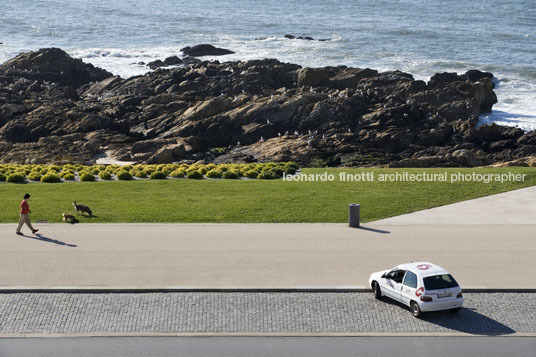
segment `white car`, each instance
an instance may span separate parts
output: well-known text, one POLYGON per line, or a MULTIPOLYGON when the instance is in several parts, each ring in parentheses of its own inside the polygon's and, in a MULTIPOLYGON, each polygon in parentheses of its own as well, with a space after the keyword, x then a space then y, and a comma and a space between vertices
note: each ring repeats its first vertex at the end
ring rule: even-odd
POLYGON ((461 288, 449 272, 438 266, 428 262, 413 262, 399 265, 392 269, 373 273, 370 275, 369 283, 374 292, 376 298, 380 299, 385 296, 409 306, 413 315, 417 317, 421 316, 421 312, 449 310, 453 313, 459 312, 464 300, 461 288))

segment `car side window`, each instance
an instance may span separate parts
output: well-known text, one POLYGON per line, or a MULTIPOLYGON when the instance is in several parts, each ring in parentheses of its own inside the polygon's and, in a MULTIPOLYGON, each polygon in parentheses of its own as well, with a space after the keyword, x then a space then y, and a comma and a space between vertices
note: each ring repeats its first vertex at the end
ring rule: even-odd
POLYGON ((398 269, 394 269, 390 271, 387 275, 388 278, 394 280, 398 271, 400 270, 398 269))
POLYGON ((398 283, 402 283, 403 277, 404 279, 405 271, 406 270, 399 270, 396 275, 394 279, 392 279, 398 283))
POLYGON ((403 278, 405 273, 405 270, 397 269, 388 273, 388 278, 398 283, 402 283, 403 278))
POLYGON ((417 278, 416 274, 408 270, 404 278, 403 285, 405 285, 412 288, 416 288, 417 286, 417 278))

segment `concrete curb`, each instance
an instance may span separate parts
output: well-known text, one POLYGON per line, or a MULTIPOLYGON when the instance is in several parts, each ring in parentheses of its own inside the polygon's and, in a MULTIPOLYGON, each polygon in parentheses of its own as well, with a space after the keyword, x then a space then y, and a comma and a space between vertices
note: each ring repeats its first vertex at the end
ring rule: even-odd
MULTIPOLYGON (((149 293, 219 293, 368 293, 372 290, 361 286, 337 287, 290 287, 274 288, 252 287, 225 287, 221 288, 207 287, 107 287, 80 287, 74 286, 60 287, 35 287, 18 286, 14 287, 0 287, 0 294, 27 293, 70 293, 74 294, 81 293, 149 293)), ((532 288, 464 288, 462 292, 469 293, 536 293, 536 289, 532 288)))
POLYGON ((5 338, 75 338, 98 337, 485 337, 536 337, 536 333, 517 332, 509 334, 475 334, 459 332, 437 333, 424 332, 422 333, 392 333, 388 332, 384 333, 372 332, 342 332, 322 333, 316 332, 306 333, 300 332, 296 333, 288 332, 260 332, 256 333, 252 332, 174 332, 162 333, 136 332, 132 333, 96 332, 90 332, 88 333, 32 333, 10 334, 0 334, 0 339, 5 338))

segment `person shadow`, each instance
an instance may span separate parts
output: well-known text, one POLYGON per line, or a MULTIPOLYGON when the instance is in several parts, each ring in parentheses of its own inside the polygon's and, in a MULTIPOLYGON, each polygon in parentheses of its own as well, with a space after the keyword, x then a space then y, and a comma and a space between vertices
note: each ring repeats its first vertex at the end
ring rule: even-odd
POLYGON ((45 242, 52 243, 59 245, 70 247, 77 247, 77 245, 73 244, 66 243, 49 237, 47 237, 40 233, 35 233, 35 236, 23 235, 23 237, 37 240, 45 242))

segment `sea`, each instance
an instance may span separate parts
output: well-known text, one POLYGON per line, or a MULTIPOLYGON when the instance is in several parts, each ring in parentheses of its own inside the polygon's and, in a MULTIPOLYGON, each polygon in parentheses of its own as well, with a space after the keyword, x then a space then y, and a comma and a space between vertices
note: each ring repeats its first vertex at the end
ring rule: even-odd
POLYGON ((22 52, 47 47, 59 47, 76 57, 126 78, 148 72, 148 68, 140 63, 181 54, 182 47, 205 43, 233 50, 237 54, 214 58, 222 61, 268 58, 315 67, 342 65, 383 70, 401 70, 413 74, 416 79, 428 80, 433 74, 440 72, 464 72, 472 68, 491 72, 495 75, 498 100, 491 114, 482 115, 479 124, 495 122, 502 125, 517 126, 527 131, 536 129, 536 0, 377 0, 373 1, 351 0, 232 0, 14 0, 0 0, 0 63, 22 52), (285 38, 286 34, 308 36, 326 41, 293 40, 285 38))

